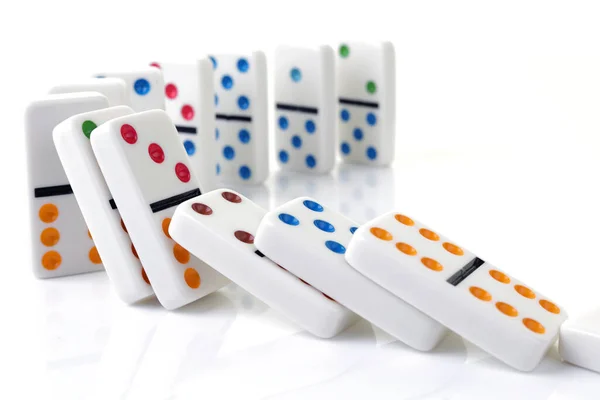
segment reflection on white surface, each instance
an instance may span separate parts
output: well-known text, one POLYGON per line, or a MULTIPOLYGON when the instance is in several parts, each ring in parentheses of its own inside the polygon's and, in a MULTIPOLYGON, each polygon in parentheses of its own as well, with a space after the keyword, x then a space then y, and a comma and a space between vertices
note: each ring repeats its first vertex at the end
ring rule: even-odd
POLYGON ((272 207, 271 200, 271 195, 269 186, 264 184, 258 185, 244 185, 226 184, 220 186, 226 188, 231 189, 243 195, 264 209, 268 210, 272 207))
POLYGON ((273 193, 273 207, 277 207, 285 203, 298 197, 307 196, 316 199, 329 206, 333 207, 338 202, 338 192, 337 181, 331 174, 315 175, 305 174, 278 170, 272 174, 270 180, 273 193))

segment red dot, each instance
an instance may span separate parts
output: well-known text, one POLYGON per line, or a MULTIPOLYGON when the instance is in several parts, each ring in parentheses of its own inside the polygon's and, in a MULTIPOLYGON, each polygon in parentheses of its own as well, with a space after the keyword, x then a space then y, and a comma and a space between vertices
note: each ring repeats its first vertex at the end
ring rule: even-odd
POLYGON ((137 133, 135 129, 130 125, 128 124, 123 124, 120 129, 122 138, 129 144, 135 144, 137 141, 137 133))
POLYGON ((191 177, 190 172, 188 168, 185 164, 181 163, 177 163, 175 167, 175 171, 177 176, 179 180, 185 183, 189 182, 191 177))
POLYGON ((204 204, 200 203, 195 203, 193 204, 192 205, 192 209, 196 212, 203 215, 211 215, 213 212, 213 210, 208 206, 204 204))
POLYGON ((178 90, 176 86, 174 84, 170 83, 165 86, 165 91, 166 97, 170 99, 174 99, 176 98, 178 94, 178 90))
POLYGON ((251 234, 247 232, 237 230, 234 234, 236 238, 242 242, 249 244, 253 244, 254 242, 254 236, 251 234))
POLYGON ((155 67, 161 69, 161 68, 160 64, 156 62, 152 62, 150 65, 150 66, 155 67))
POLYGON ((222 195, 223 198, 230 202, 235 203, 241 203, 242 200, 241 197, 234 193, 230 192, 223 192, 222 195))
POLYGON ((181 112, 182 117, 186 120, 192 120, 194 116, 194 110, 192 106, 187 104, 182 107, 181 112))
POLYGON ((335 300, 331 297, 324 293, 322 293, 324 297, 325 297, 330 300, 335 302, 335 300))
POLYGON ((158 144, 154 143, 151 143, 148 148, 148 152, 151 158, 154 162, 159 163, 159 164, 163 162, 165 158, 165 155, 163 149, 158 144))

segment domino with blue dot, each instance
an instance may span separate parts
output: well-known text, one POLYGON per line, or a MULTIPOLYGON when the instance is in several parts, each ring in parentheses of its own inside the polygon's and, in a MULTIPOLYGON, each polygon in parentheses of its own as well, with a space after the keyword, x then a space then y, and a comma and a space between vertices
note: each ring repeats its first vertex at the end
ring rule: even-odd
POLYGON ((281 46, 276 49, 275 58, 276 70, 275 75, 276 139, 277 159, 282 169, 301 172, 320 173, 329 172, 333 167, 336 153, 335 146, 335 59, 333 50, 329 45, 311 48, 281 46))
POLYGON ((94 78, 120 78, 125 82, 126 90, 130 107, 136 112, 140 112, 155 109, 165 109, 164 81, 161 70, 152 66, 139 69, 102 72, 94 74, 94 78))
POLYGON ((340 153, 343 161, 379 166, 388 165, 393 162, 395 150, 395 58, 393 45, 389 42, 370 44, 354 42, 346 42, 339 45, 336 69, 339 112, 340 153))

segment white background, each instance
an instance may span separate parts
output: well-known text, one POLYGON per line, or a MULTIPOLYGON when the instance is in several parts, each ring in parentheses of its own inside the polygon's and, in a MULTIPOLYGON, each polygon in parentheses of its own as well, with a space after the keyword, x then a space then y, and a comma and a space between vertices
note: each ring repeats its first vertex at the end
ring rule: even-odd
POLYGON ((2 271, 0 278, 0 389, 3 398, 82 398, 100 389, 126 387, 129 395, 142 394, 149 398, 219 397, 293 399, 319 395, 329 398, 510 398, 547 399, 598 398, 600 375, 560 364, 555 351, 531 374, 517 374, 452 335, 435 354, 418 354, 361 323, 340 338, 327 342, 310 338, 234 286, 179 313, 166 314, 154 303, 128 309, 117 301, 103 273, 51 281, 35 281, 30 271, 25 181, 26 172, 22 117, 25 104, 52 86, 115 65, 132 65, 150 60, 177 59, 236 49, 264 49, 269 57, 277 43, 334 43, 346 39, 394 41, 397 59, 397 160, 393 170, 373 172, 351 169, 341 174, 350 178, 343 182, 335 176, 284 184, 288 178, 274 175, 267 186, 247 192, 269 206, 288 196, 311 194, 361 220, 362 210, 380 213, 394 206, 429 225, 552 298, 575 316, 600 304, 599 160, 600 134, 600 3, 593 1, 311 1, 101 1, 93 2, 55 0, 2 3, 0 17, 2 143, 0 147, 1 198, 0 247, 2 271), (134 379, 119 370, 127 368, 127 349, 140 342, 147 351, 133 361, 134 379), (176 344, 186 342, 186 329, 208 329, 177 357, 176 344))

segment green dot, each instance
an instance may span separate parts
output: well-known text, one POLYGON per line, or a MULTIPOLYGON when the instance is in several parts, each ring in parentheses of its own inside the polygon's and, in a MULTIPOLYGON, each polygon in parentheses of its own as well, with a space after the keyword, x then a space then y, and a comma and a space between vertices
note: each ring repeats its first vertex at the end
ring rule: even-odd
POLYGON ((89 120, 87 120, 83 122, 82 126, 82 130, 85 136, 89 139, 92 132, 97 126, 95 123, 89 120))
POLYGON ((372 81, 368 81, 366 85, 366 89, 368 93, 373 94, 376 92, 377 88, 375 82, 372 81))
POLYGON ((339 49, 339 53, 342 58, 345 58, 349 56, 350 50, 348 46, 344 44, 342 44, 339 49))

